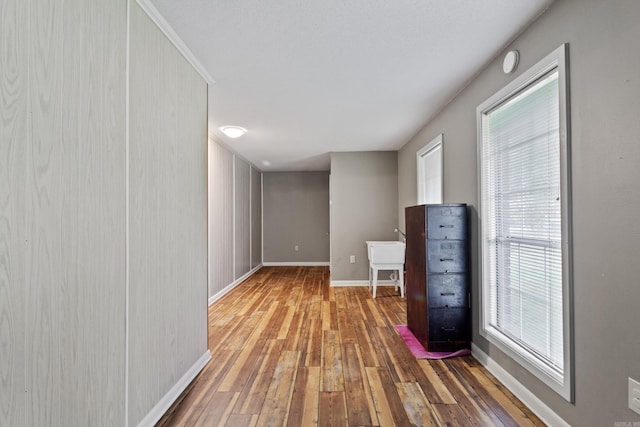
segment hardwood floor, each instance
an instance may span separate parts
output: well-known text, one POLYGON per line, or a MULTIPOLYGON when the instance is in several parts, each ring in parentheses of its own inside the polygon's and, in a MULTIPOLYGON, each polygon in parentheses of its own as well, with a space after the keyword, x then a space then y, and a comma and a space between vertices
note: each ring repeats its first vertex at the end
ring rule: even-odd
POLYGON ((416 360, 407 349, 393 326, 406 323, 406 301, 395 294, 392 287, 378 287, 378 296, 374 301, 366 287, 329 288, 329 272, 327 267, 265 267, 209 308, 209 344, 213 358, 158 424, 162 426, 409 426, 462 426, 473 425, 496 426, 536 426, 544 424, 477 362, 470 356, 440 361, 416 360))

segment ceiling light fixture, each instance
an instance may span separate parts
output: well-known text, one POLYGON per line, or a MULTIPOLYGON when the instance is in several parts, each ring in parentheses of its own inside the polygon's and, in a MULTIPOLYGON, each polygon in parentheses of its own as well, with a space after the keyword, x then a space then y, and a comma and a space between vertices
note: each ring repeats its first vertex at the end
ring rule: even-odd
POLYGON ((223 126, 219 128, 225 135, 231 138, 238 138, 247 133, 247 129, 237 126, 223 126))

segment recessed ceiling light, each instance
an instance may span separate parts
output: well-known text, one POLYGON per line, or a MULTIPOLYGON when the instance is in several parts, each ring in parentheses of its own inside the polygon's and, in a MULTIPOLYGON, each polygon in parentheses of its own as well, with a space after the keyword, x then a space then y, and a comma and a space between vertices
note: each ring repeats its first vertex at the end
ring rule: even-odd
POLYGON ((262 163, 263 165, 269 167, 267 166, 271 166, 271 162, 267 160, 263 160, 262 163))
POLYGON ((225 135, 231 138, 237 138, 245 134, 247 131, 246 129, 238 126, 223 126, 219 128, 225 135))

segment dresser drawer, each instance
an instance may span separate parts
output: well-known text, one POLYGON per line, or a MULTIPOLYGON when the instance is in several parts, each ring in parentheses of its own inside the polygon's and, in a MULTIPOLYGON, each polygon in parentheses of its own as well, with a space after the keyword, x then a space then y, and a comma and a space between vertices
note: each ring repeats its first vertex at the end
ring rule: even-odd
POLYGON ((466 241, 436 240, 427 240, 427 267, 428 273, 455 273, 467 271, 466 258, 466 241))
POLYGON ((467 231, 466 226, 466 207, 454 206, 428 206, 427 211, 427 239, 445 239, 462 240, 466 238, 467 231))
POLYGON ((434 274, 428 276, 427 295, 428 303, 428 307, 432 308, 443 307, 468 307, 468 297, 467 278, 466 274, 434 274))
POLYGON ((429 341, 464 341, 469 339, 469 308, 434 308, 429 310, 429 341))

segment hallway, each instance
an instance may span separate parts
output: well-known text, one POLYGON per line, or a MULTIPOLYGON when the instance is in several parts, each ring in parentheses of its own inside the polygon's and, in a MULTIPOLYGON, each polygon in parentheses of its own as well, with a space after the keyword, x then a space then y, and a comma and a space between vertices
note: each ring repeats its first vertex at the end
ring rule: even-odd
POLYGON ((442 361, 415 360, 392 326, 406 323, 406 303, 389 287, 378 288, 378 297, 374 302, 366 287, 330 288, 328 267, 265 267, 209 308, 209 345, 213 358, 157 425, 164 426, 250 426, 259 425, 319 426, 464 425, 518 426, 544 424, 470 356, 442 361))

